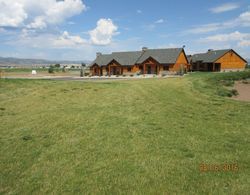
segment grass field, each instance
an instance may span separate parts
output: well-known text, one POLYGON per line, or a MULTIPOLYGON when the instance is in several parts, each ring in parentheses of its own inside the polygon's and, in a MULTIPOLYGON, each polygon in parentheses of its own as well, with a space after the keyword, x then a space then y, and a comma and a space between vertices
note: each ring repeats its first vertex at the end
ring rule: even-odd
POLYGON ((48 69, 38 68, 15 68, 11 69, 0 69, 0 78, 9 77, 16 77, 20 78, 35 77, 52 76, 80 76, 80 70, 76 69, 68 69, 64 71, 66 72, 62 72, 62 69, 57 69, 55 68, 53 73, 48 73, 48 69), (36 75, 32 75, 32 70, 36 70, 37 74, 36 75))
POLYGON ((250 103, 237 101, 224 97, 219 96, 224 89, 220 81, 233 77, 237 78, 244 76, 249 77, 249 73, 194 74, 180 78, 135 80, 131 81, 115 81, 93 82, 37 80, 14 80, 4 79, 0 80, 0 164, 0 194, 65 194, 183 194, 248 194, 250 190, 250 119, 250 103), (235 164, 239 170, 217 170, 201 171, 199 166, 203 163, 212 166, 222 166, 226 164, 235 164))

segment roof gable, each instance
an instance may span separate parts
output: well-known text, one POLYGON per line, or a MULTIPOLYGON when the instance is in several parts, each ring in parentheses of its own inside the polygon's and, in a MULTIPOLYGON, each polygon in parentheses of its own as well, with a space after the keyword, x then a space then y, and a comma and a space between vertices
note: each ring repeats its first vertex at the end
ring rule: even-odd
POLYGON ((145 50, 145 51, 142 55, 137 62, 138 63, 143 63, 144 61, 150 57, 151 57, 157 61, 162 64, 167 63, 175 63, 180 54, 183 49, 181 48, 171 48, 167 49, 149 49, 145 50))
MULTIPOLYGON (((235 54, 241 59, 245 62, 247 63, 247 60, 246 60, 242 57, 236 52, 232 49, 229 50, 231 51, 235 54)), ((227 51, 225 54, 221 56, 217 59, 216 58, 216 62, 218 60, 225 55, 226 55, 227 51)))

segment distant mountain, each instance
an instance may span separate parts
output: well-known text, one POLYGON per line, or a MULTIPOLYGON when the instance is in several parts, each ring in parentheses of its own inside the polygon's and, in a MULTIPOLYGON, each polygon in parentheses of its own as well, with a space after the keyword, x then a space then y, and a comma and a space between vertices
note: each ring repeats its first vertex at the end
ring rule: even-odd
POLYGON ((24 67, 35 66, 48 66, 52 64, 79 64, 83 63, 87 64, 91 62, 87 60, 80 61, 76 61, 58 60, 59 61, 55 60, 56 61, 52 60, 38 59, 23 59, 19 58, 5 57, 0 57, 0 66, 20 66, 24 67))

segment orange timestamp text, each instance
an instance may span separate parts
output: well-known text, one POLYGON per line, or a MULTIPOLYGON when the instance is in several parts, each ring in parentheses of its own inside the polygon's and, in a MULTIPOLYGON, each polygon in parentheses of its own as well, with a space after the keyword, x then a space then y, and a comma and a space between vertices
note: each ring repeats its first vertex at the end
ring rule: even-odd
POLYGON ((201 172, 237 172, 239 169, 239 167, 237 163, 231 163, 215 164, 201 163, 199 166, 200 173, 201 172))

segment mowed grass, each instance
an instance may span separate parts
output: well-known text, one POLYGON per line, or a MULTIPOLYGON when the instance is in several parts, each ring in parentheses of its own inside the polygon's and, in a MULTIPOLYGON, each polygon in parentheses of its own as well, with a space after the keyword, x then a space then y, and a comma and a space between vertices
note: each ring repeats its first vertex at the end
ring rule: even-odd
POLYGON ((250 103, 231 100, 227 98, 217 96, 216 91, 209 88, 207 94, 204 86, 210 87, 205 78, 212 78, 215 74, 195 74, 184 78, 153 79, 122 81, 89 82, 67 81, 35 80, 0 80, 0 146, 0 194, 62 194, 66 193, 73 194, 247 194, 250 190, 250 153, 250 103), (200 163, 221 165, 226 164, 235 164, 239 167, 239 171, 214 171, 200 172, 200 163))

